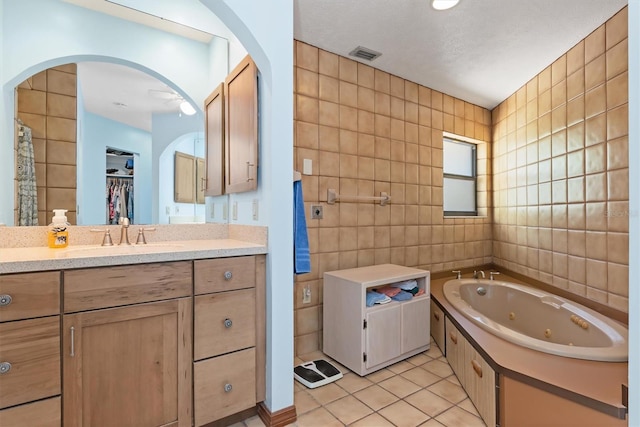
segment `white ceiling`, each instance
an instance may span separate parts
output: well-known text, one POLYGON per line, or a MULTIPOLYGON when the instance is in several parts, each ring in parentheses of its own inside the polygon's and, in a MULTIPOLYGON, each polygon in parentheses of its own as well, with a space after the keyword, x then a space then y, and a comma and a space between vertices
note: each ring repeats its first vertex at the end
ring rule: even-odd
MULTIPOLYGON (((358 45, 383 53, 372 62, 358 60, 376 68, 475 104, 491 109, 502 101, 627 4, 627 0, 461 0, 458 6, 448 11, 434 11, 427 0, 294 0, 294 38, 345 57, 358 45)), ((173 90, 153 77, 128 67, 103 63, 79 63, 80 83, 85 106, 88 111, 149 131, 153 112, 179 112, 177 98, 169 95, 173 90), (127 104, 126 108, 117 107, 114 103, 127 104)), ((170 21, 169 16, 157 17, 109 2, 112 9, 109 13, 142 23, 175 32, 179 25, 170 21)), ((67 0, 93 9, 101 0, 67 0)), ((182 35, 196 39, 202 36, 202 31, 190 35, 189 31, 182 35)))
POLYGON ((627 4, 627 0, 460 0, 459 5, 448 11, 435 11, 428 0, 294 0, 294 35, 296 39, 346 57, 356 46, 363 46, 383 54, 372 62, 360 61, 387 72, 475 104, 491 109, 505 99, 627 4))
POLYGON ((126 66, 102 62, 82 62, 77 64, 79 91, 82 95, 85 110, 92 113, 150 132, 152 127, 152 113, 163 114, 172 113, 179 114, 179 105, 182 99, 173 89, 157 79, 143 72, 126 66))

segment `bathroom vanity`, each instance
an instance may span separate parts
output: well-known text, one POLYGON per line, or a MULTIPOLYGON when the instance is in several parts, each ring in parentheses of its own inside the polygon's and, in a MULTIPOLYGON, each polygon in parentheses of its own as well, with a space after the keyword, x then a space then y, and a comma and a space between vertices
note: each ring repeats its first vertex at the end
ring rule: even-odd
POLYGON ((92 247, 84 251, 75 246, 74 251, 44 249, 51 257, 30 262, 3 263, 3 268, 14 270, 0 275, 0 424, 4 426, 89 426, 107 423, 111 425, 181 426, 204 425, 253 407, 265 397, 265 261, 266 245, 221 239, 183 242, 181 246, 172 245, 143 248, 112 249, 117 252, 138 251, 133 254, 110 255, 108 248, 92 247), (19 271, 21 264, 27 272, 19 271))
POLYGON ((323 304, 323 352, 348 368, 362 376, 429 349, 430 274, 428 271, 390 264, 384 264, 324 273, 323 304), (366 291, 392 284, 410 280, 415 280, 419 289, 424 290, 424 294, 405 301, 393 301, 382 305, 366 306, 366 291))

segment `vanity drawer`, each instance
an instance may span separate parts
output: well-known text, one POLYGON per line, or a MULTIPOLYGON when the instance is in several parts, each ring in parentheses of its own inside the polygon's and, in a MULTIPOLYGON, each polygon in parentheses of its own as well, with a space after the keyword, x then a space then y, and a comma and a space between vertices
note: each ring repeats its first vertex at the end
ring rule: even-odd
POLYGON ((0 410, 0 426, 5 427, 61 427, 61 397, 56 397, 32 403, 14 407, 8 409, 0 410))
POLYGON ((63 275, 64 291, 64 312, 67 313, 141 303, 191 296, 192 287, 192 267, 190 261, 173 262, 104 267, 65 271, 63 275))
POLYGON ((58 316, 4 323, 0 324, 0 363, 9 370, 0 375, 0 409, 15 405, 60 394, 60 321, 59 316, 58 316))
POLYGON ((200 294, 224 291, 254 287, 256 283, 255 274, 256 263, 255 256, 245 256, 247 257, 224 258, 194 261, 194 280, 195 294, 200 294))
POLYGON ((194 364, 194 411, 195 425, 200 426, 255 406, 256 400, 255 348, 249 349, 202 361, 194 364))
POLYGON ((4 301, 0 304, 0 322, 60 314, 60 272, 44 272, 42 273, 31 273, 7 275, 0 276, 0 299, 4 301))
POLYGON ((195 296, 194 320, 194 359, 197 360, 218 355, 245 348, 255 346, 256 338, 256 313, 255 309, 256 297, 254 289, 247 289, 195 296))

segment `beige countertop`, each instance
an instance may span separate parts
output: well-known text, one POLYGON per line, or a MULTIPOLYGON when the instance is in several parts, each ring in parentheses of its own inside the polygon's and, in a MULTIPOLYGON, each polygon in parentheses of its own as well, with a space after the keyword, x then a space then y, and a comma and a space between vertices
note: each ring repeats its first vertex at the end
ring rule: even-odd
MULTIPOLYGON (((46 227, 0 227, 0 274, 69 269, 104 266, 187 260, 261 254, 267 253, 267 228, 262 226, 229 225, 225 224, 197 224, 195 225, 153 225, 153 230, 147 233, 147 244, 118 245, 120 228, 116 226, 103 226, 101 231, 96 233, 94 227, 84 226, 72 226, 70 230, 71 242, 68 247, 51 249, 46 246, 46 227), (100 246, 105 228, 110 229, 115 246, 100 246)), ((128 235, 131 242, 136 242, 136 233, 138 226, 133 226, 128 235)))
POLYGON ((119 246, 79 245, 53 249, 46 247, 0 248, 0 274, 81 268, 102 266, 172 261, 260 254, 267 253, 267 245, 232 239, 212 239, 210 240, 197 240, 169 241, 139 245, 119 246))

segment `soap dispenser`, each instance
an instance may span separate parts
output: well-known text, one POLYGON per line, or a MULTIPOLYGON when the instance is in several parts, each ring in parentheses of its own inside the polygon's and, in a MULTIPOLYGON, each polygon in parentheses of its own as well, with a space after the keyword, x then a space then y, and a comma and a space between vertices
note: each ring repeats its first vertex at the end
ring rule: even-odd
POLYGON ((51 248, 63 248, 68 246, 68 228, 70 224, 67 222, 67 218, 65 214, 68 210, 60 209, 53 209, 54 215, 48 231, 48 246, 51 248))

